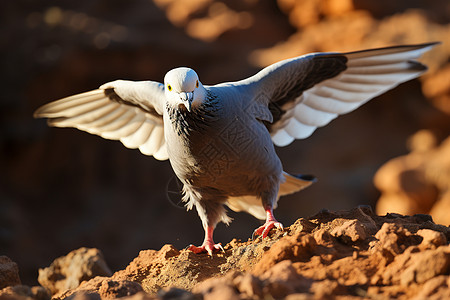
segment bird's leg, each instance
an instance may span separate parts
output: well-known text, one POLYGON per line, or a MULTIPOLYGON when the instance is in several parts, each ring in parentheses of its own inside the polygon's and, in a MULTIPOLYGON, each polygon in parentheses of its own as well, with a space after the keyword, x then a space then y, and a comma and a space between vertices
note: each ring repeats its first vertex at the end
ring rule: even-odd
POLYGON ((220 219, 221 218, 226 220, 226 216, 225 214, 223 205, 219 202, 209 201, 204 200, 195 202, 196 209, 202 221, 203 226, 205 233, 205 238, 202 245, 198 247, 193 245, 191 245, 187 248, 195 253, 200 253, 207 252, 211 257, 214 251, 220 250, 224 251, 221 244, 215 244, 213 240, 213 234, 215 227, 220 219))
POLYGON ((209 226, 205 228, 205 238, 203 244, 199 247, 192 245, 190 245, 187 249, 197 254, 200 253, 206 252, 211 256, 212 256, 213 252, 217 250, 220 250, 225 251, 220 243, 216 244, 214 243, 213 238, 213 234, 214 228, 213 226, 209 226))
POLYGON ((264 206, 266 213, 266 220, 265 224, 257 228, 253 233, 252 238, 253 238, 258 235, 262 236, 262 238, 268 237, 267 236, 271 229, 275 227, 279 229, 283 229, 283 225, 275 219, 273 212, 273 208, 271 204, 267 204, 264 206))

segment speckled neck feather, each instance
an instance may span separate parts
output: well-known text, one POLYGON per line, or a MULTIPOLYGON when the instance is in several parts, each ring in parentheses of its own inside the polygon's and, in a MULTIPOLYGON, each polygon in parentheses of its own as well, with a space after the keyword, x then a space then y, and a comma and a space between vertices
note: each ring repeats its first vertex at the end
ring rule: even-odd
POLYGON ((219 108, 219 104, 217 96, 208 91, 205 101, 204 100, 202 104, 195 108, 193 107, 192 111, 190 112, 185 109, 179 108, 175 106, 172 106, 166 103, 166 109, 173 126, 174 126, 176 131, 179 136, 188 136, 194 131, 200 131, 204 130, 209 126, 211 122, 217 119, 217 112, 219 108))

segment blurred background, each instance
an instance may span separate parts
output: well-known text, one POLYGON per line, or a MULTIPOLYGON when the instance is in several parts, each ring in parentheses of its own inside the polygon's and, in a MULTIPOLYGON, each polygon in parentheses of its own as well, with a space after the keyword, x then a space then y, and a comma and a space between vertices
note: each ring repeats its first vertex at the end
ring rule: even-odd
MULTIPOLYGON (((186 212, 173 196, 167 197, 167 186, 174 176, 168 162, 159 162, 121 144, 72 129, 49 128, 44 120, 33 120, 33 111, 44 103, 95 88, 106 82, 118 79, 162 81, 165 73, 173 67, 190 66, 196 70, 205 85, 242 79, 279 60, 315 51, 348 51, 399 44, 438 41, 444 42, 424 56, 422 61, 431 67, 429 72, 419 79, 404 84, 318 130, 309 138, 278 149, 286 170, 293 173, 314 174, 319 178, 318 183, 300 193, 281 199, 275 216, 287 226, 300 217, 308 217, 323 208, 334 210, 349 209, 361 204, 371 205, 378 213, 395 212, 404 214, 431 213, 435 221, 446 225, 450 224, 450 114, 450 4, 447 0, 423 1, 415 0, 379 1, 357 0, 162 0, 34 1, 0 1, 1 47, 0 146, 0 255, 6 255, 18 263, 23 284, 35 284, 38 268, 48 266, 55 258, 81 246, 96 247, 102 250, 110 267, 115 270, 125 267, 142 249, 158 249, 167 242, 178 248, 201 243, 204 237, 201 223, 195 211, 186 212)), ((220 223, 215 234, 216 242, 228 243, 232 238, 247 239, 261 222, 246 214, 229 212, 235 220, 228 228, 220 223)))

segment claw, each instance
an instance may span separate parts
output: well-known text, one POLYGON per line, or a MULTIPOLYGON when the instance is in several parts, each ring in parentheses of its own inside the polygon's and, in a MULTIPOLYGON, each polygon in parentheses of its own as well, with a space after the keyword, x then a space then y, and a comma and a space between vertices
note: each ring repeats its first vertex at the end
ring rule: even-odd
POLYGON ((266 223, 258 228, 254 230, 253 234, 252 235, 252 239, 254 239, 255 235, 258 235, 263 237, 261 238, 266 238, 268 235, 271 229, 276 228, 283 230, 284 227, 283 226, 280 222, 276 221, 266 221, 266 223))
POLYGON ((252 234, 252 237, 251 238, 253 242, 255 239, 257 229, 255 229, 252 234))
POLYGON ((213 252, 216 251, 220 250, 225 253, 225 251, 221 244, 222 243, 214 243, 213 238, 213 234, 214 228, 213 226, 209 226, 205 228, 205 237, 204 241, 202 245, 198 247, 193 245, 190 245, 187 249, 197 254, 206 252, 209 256, 213 257, 213 252))
POLYGON ((224 253, 225 253, 225 251, 221 244, 222 243, 219 243, 215 245, 216 247, 218 244, 219 249, 224 253))
POLYGON ((198 247, 193 245, 190 245, 187 249, 197 254, 204 253, 206 252, 208 255, 212 257, 214 251, 220 250, 225 253, 225 251, 221 244, 222 243, 215 244, 212 242, 205 242, 205 243, 198 247))

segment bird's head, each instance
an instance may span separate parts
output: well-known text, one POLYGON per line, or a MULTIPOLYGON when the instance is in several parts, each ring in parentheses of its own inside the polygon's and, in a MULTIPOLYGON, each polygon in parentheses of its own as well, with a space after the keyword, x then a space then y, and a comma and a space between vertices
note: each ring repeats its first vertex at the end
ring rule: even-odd
POLYGON ((169 103, 170 104, 178 108, 183 107, 189 111, 189 112, 203 102, 206 93, 204 88, 200 82, 197 73, 192 69, 185 67, 180 67, 170 70, 165 76, 164 81, 166 98, 169 103))

